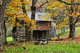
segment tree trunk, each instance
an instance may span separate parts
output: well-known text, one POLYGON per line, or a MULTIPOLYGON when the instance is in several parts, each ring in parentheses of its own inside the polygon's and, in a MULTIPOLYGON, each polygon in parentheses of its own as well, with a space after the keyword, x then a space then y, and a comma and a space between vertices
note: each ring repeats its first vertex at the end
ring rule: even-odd
MULTIPOLYGON (((22 7, 23 13, 27 14, 26 13, 25 4, 23 3, 22 3, 22 7)), ((20 1, 23 2, 25 1, 23 0, 20 1)))
POLYGON ((62 27, 61 29, 61 33, 64 33, 65 31, 65 27, 62 27))
MULTIPOLYGON (((28 30, 30 26, 25 26, 25 33, 26 31, 25 35, 29 38, 27 38, 28 41, 32 39, 30 39, 31 32, 29 31, 28 30)), ((26 13, 25 4, 23 3, 22 6, 23 13, 25 13, 27 15, 26 13)), ((20 2, 24 2, 24 0, 20 0, 22 1, 20 2)))
MULTIPOLYGON (((1 24, 2 24, 1 21, 1 15, 0 17, 0 50, 4 49, 3 48, 2 39, 2 35, 1 24)), ((0 7, 0 16, 1 14, 1 5, 0 7)))
MULTIPOLYGON (((70 23, 69 24, 70 31, 69 36, 69 38, 73 38, 71 39, 75 40, 75 18, 72 16, 70 16, 69 19, 70 23)), ((70 14, 72 14, 74 12, 73 9, 74 6, 71 6, 71 10, 70 14)), ((71 0, 71 3, 74 3, 74 0, 71 0)))
MULTIPOLYGON (((35 8, 36 1, 34 0, 32 0, 31 13, 32 11, 31 18, 32 20, 36 20, 35 19, 36 7, 35 8)), ((33 31, 31 31, 31 34, 30 39, 33 40, 33 31)), ((31 24, 31 26, 32 26, 32 25, 31 24)))
MULTIPOLYGON (((2 42, 2 31, 1 31, 1 22, 0 22, 0 50, 2 50, 3 49, 3 42, 2 42)), ((1 21, 1 20, 0 20, 1 21)))
POLYGON ((6 35, 6 30, 5 21, 4 19, 3 30, 3 36, 4 40, 3 38, 3 44, 7 44, 6 35))
POLYGON ((69 29, 70 27, 69 38, 73 38, 71 39, 75 40, 75 24, 72 22, 74 22, 74 18, 71 16, 69 19, 70 22, 69 29))
POLYGON ((4 24, 5 16, 6 7, 8 3, 8 0, 2 0, 2 3, 0 7, 0 50, 2 50, 4 45, 3 42, 4 37, 2 36, 4 36, 3 33, 4 35, 3 29, 4 25, 2 24, 4 24))

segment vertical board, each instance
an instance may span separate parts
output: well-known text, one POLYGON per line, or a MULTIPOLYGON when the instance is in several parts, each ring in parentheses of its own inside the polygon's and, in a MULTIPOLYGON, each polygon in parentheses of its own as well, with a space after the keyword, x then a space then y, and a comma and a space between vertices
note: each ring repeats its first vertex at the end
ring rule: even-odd
POLYGON ((55 22, 51 22, 51 30, 52 28, 51 33, 51 38, 57 37, 56 36, 56 26, 55 28, 56 24, 55 22))

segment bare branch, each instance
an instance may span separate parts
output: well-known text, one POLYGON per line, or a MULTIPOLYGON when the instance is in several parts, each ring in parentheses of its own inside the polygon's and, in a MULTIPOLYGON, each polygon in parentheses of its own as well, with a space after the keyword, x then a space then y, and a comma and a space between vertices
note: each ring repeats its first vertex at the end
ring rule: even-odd
POLYGON ((60 0, 58 0, 59 2, 64 3, 68 5, 80 5, 80 3, 70 3, 60 0))
POLYGON ((46 2, 40 5, 37 9, 37 10, 45 4, 49 2, 46 0, 46 2))
POLYGON ((80 15, 78 15, 77 20, 76 18, 75 24, 80 20, 79 16, 80 18, 80 15))

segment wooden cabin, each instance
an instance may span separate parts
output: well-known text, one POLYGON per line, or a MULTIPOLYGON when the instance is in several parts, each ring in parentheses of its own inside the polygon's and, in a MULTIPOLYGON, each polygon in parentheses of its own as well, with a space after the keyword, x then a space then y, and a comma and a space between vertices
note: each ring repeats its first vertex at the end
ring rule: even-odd
MULTIPOLYGON (((35 21, 39 21, 36 23, 36 28, 34 29, 33 30, 31 33, 33 33, 32 36, 32 40, 45 39, 50 39, 56 37, 56 30, 55 25, 56 27, 56 21, 51 19, 52 18, 47 18, 49 19, 45 20, 46 17, 43 15, 48 15, 48 13, 42 13, 36 12, 35 19, 35 21), (41 18, 42 17, 44 18, 41 18), (49 25, 50 25, 50 26, 49 27, 49 25)), ((19 40, 27 40, 31 35, 27 33, 26 34, 27 30, 26 26, 20 26, 22 27, 18 26, 17 27, 17 32, 16 32, 19 40), (28 35, 27 36, 27 34, 28 34, 28 35)), ((31 18, 31 12, 29 12, 28 16, 31 18)), ((23 24, 25 23, 22 21, 21 23, 23 24), (23 22, 23 23, 22 23, 22 22, 23 22)), ((30 33, 31 32, 29 32, 29 33, 30 33)))

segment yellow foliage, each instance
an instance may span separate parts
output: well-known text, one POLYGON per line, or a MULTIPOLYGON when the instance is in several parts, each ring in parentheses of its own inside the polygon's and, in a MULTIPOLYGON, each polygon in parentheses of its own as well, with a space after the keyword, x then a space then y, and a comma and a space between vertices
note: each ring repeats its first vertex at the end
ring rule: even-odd
MULTIPOLYGON (((60 16, 65 16, 65 18, 64 18, 64 22, 61 23, 55 27, 61 28, 64 27, 67 24, 69 23, 69 18, 71 16, 75 18, 79 15, 80 15, 80 12, 79 11, 80 11, 80 6, 79 5, 78 6, 74 5, 74 6, 68 5, 64 3, 62 3, 58 1, 55 1, 51 5, 46 8, 52 11, 54 10, 55 11, 55 10, 58 11, 58 12, 55 12, 53 13, 52 12, 48 15, 49 17, 55 17, 58 16, 61 11, 66 13, 60 14, 60 16), (71 9, 71 7, 73 8, 73 13, 71 9), (78 10, 76 10, 77 8, 78 10), (60 11, 60 12, 59 12, 60 11), (54 15, 54 16, 53 15, 54 15)), ((64 0, 65 2, 71 3, 71 0, 64 0)), ((75 0, 72 2, 77 3, 80 2, 79 0, 75 0)))
POLYGON ((77 12, 76 15, 80 15, 80 12, 77 12))
POLYGON ((18 23, 17 22, 15 26, 20 26, 22 25, 18 23))
MULTIPOLYGON (((26 14, 28 13, 23 13, 22 7, 22 3, 27 4, 27 5, 32 3, 28 0, 24 0, 24 2, 21 2, 21 0, 13 0, 8 4, 5 16, 7 17, 11 17, 13 19, 11 20, 12 24, 13 27, 17 26, 21 26, 21 24, 16 22, 16 17, 19 21, 20 23, 22 18, 24 22, 25 22, 27 23, 23 25, 25 25, 30 26, 30 22, 33 26, 34 27, 30 27, 31 29, 35 27, 35 21, 30 19, 26 14)), ((30 7, 27 6, 26 8, 28 9, 30 7)))
POLYGON ((69 17, 68 16, 64 18, 64 22, 60 23, 61 24, 56 25, 56 27, 61 29, 61 28, 66 26, 69 22, 69 17))

